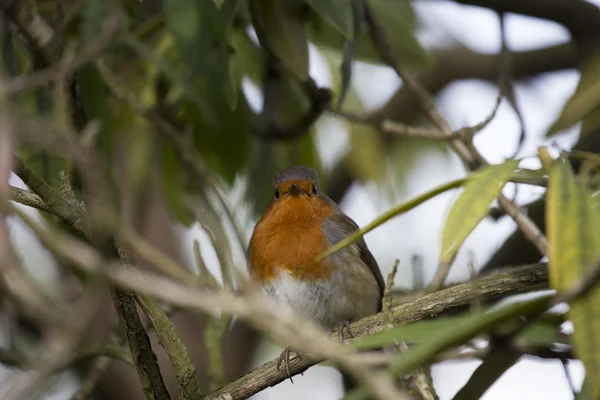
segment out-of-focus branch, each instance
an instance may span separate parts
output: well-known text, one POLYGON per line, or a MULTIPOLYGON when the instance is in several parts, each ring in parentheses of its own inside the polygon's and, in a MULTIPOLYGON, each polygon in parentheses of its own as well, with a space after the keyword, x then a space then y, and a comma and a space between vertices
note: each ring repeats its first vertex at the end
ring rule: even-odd
POLYGON ((12 211, 20 217, 34 232, 46 248, 58 257, 79 267, 83 273, 107 279, 116 286, 133 291, 140 295, 152 296, 183 309, 195 310, 213 313, 217 309, 230 314, 234 314, 252 323, 258 328, 283 342, 289 342, 293 347, 338 363, 358 379, 365 383, 374 394, 383 399, 408 399, 396 389, 391 378, 385 374, 372 372, 362 365, 359 356, 348 352, 348 348, 342 348, 326 338, 326 333, 314 323, 309 320, 299 321, 295 315, 281 310, 281 306, 265 296, 255 288, 248 287, 249 291, 245 296, 239 296, 228 289, 213 291, 202 291, 145 271, 135 267, 123 268, 105 259, 102 254, 83 242, 49 227, 43 228, 28 216, 13 207, 12 211), (296 328, 300 323, 304 328, 300 331, 296 328))
MULTIPOLYGON (((111 294, 120 320, 125 330, 136 367, 137 367, 142 385, 145 392, 157 399, 169 399, 170 395, 163 381, 157 361, 142 323, 139 317, 134 297, 120 289, 111 288, 111 294)), ((51 202, 59 205, 60 209, 55 209, 55 214, 60 214, 62 221, 73 228, 81 237, 93 242, 92 234, 83 221, 85 214, 85 207, 73 200, 69 200, 72 194, 66 193, 58 193, 53 190, 40 178, 23 163, 19 162, 17 172, 23 181, 30 187, 41 189, 37 194, 49 207, 51 202), (77 204, 78 207, 72 207, 71 204, 77 204)), ((81 157, 87 153, 85 148, 79 148, 81 157)), ((122 260, 125 255, 117 254, 122 260)))
POLYGON ((547 20, 556 22, 562 25, 569 30, 574 37, 579 39, 588 38, 599 38, 600 30, 600 9, 592 3, 582 0, 545 0, 544 2, 509 0, 453 0, 462 4, 478 6, 491 9, 497 12, 503 13, 508 12, 547 20))
MULTIPOLYGON (((500 55, 480 53, 461 46, 454 47, 433 53, 434 63, 432 67, 419 75, 419 80, 429 93, 436 94, 453 82, 469 79, 476 79, 496 83, 500 72, 500 55)), ((511 52, 511 68, 512 78, 516 80, 524 80, 541 74, 576 68, 583 57, 575 42, 526 51, 511 52)), ((409 125, 415 123, 420 113, 420 102, 414 93, 404 84, 382 108, 370 115, 368 119, 372 124, 380 125, 382 121, 388 120, 409 125)), ((349 161, 344 157, 332 170, 327 190, 331 198, 339 202, 353 182, 354 178, 348 167, 349 161)), ((383 136, 387 143, 397 139, 393 134, 383 136)))

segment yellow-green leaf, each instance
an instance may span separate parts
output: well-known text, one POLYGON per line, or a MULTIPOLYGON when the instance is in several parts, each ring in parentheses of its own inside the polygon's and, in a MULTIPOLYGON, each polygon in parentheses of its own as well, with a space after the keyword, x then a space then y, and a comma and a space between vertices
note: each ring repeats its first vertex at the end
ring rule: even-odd
POLYGON ((600 56, 596 56, 586 61, 581 65, 581 75, 579 84, 571 98, 568 101, 559 117, 554 123, 548 132, 548 136, 568 128, 576 123, 581 121, 596 110, 600 105, 600 56))
POLYGON ((299 0, 288 0, 284 1, 274 0, 251 0, 250 7, 254 28, 262 43, 268 47, 279 59, 285 67, 293 73, 302 81, 308 79, 309 67, 308 43, 304 27, 303 14, 304 2, 299 0))
POLYGON ((465 185, 465 189, 453 206, 449 213, 442 236, 441 263, 448 263, 452 261, 461 245, 480 222, 487 214, 491 203, 500 193, 518 164, 519 160, 511 160, 501 164, 486 166, 470 177, 465 185))
MULTIPOLYGON (((586 268, 600 256, 600 212, 588 189, 578 182, 570 165, 562 157, 554 166, 550 173, 547 198, 546 217, 549 245, 549 279, 551 287, 560 291, 569 289, 581 276, 586 268)), ((592 398, 600 398, 600 286, 596 286, 583 297, 571 302, 568 315, 574 326, 573 341, 575 352, 585 366, 592 398)))
POLYGON ((307 3, 319 16, 333 27, 347 39, 351 39, 354 34, 352 8, 352 0, 306 0, 307 3))

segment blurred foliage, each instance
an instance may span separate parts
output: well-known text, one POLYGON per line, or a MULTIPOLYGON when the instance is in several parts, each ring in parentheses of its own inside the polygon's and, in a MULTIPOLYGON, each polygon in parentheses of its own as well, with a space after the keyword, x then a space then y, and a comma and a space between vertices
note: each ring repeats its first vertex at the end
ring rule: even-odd
MULTIPOLYGON (((363 60, 376 63, 381 62, 360 15, 364 0, 341 0, 321 1, 235 0, 219 1, 165 0, 162 14, 149 17, 141 4, 134 1, 123 2, 121 10, 115 3, 94 0, 63 2, 65 17, 61 32, 69 43, 80 49, 91 44, 101 33, 107 17, 115 13, 124 13, 129 33, 121 34, 101 59, 102 66, 93 62, 77 73, 74 85, 80 110, 73 115, 74 125, 80 130, 92 118, 102 123, 96 141, 103 160, 107 162, 117 156, 115 152, 122 138, 135 131, 150 132, 157 130, 125 102, 119 101, 110 93, 116 90, 127 95, 130 100, 161 113, 183 134, 192 133, 193 143, 209 170, 229 186, 236 176, 247 177, 248 199, 260 213, 270 199, 270 176, 278 169, 291 164, 305 164, 324 172, 315 145, 316 130, 309 126, 301 137, 272 138, 269 130, 275 126, 283 129, 292 125, 308 112, 314 100, 306 90, 306 83, 313 80, 309 75, 309 41, 336 59, 332 106, 350 84, 352 60, 363 60), (262 99, 248 98, 242 89, 245 81, 252 82, 262 93, 262 99), (277 72, 277 80, 266 79, 274 67, 277 72), (107 82, 107 73, 112 74, 113 82, 107 82)), ((392 47, 412 69, 427 67, 432 60, 415 39, 416 19, 410 1, 370 0, 369 4, 377 20, 393 40, 392 47)), ((380 139, 373 129, 352 123, 348 126, 350 138, 349 157, 351 170, 362 181, 381 178, 386 168, 380 139)), ((142 158, 135 162, 137 172, 151 174, 162 170, 171 191, 184 181, 173 176, 176 160, 166 149, 158 164, 142 158)), ((32 56, 12 37, 3 46, 4 59, 13 74, 26 74, 31 70, 32 56)), ((54 156, 22 152, 22 156, 40 173, 55 184, 58 170, 65 167, 64 162, 54 156)), ((32 113, 50 114, 49 92, 43 88, 34 92, 19 95, 19 102, 32 113)), ((345 103, 352 110, 365 112, 352 88, 345 103)), ((39 10, 50 19, 54 16, 51 6, 45 1, 39 10)), ((187 222, 174 201, 170 201, 174 217, 187 222)), ((155 146, 162 146, 154 136, 148 136, 155 146)), ((322 174, 323 183, 329 178, 322 174)))

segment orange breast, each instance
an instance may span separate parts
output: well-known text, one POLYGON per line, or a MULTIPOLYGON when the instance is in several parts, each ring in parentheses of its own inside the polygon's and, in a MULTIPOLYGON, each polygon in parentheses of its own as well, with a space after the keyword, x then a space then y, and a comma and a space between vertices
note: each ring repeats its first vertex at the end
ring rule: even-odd
POLYGON ((324 260, 314 263, 315 258, 329 246, 322 230, 323 221, 336 211, 318 197, 301 196, 297 197, 284 198, 271 204, 264 216, 256 226, 250 244, 250 270, 256 279, 263 282, 271 281, 283 270, 287 271, 298 279, 307 280, 325 279, 331 275, 333 267, 324 260))

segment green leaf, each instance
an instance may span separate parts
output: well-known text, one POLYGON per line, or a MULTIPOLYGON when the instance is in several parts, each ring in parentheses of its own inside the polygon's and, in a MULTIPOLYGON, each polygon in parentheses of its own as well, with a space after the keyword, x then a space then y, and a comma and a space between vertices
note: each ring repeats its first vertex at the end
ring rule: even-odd
MULTIPOLYGON (((573 169, 562 157, 552 168, 550 172, 547 198, 546 219, 548 233, 549 281, 551 287, 560 291, 567 290, 578 281, 583 273, 600 255, 600 212, 588 189, 576 180, 573 169)), ((584 364, 592 398, 600 398, 600 326, 600 286, 597 285, 583 297, 570 302, 568 316, 574 327, 572 338, 575 352, 584 364)))
POLYGON ((229 0, 217 8, 213 2, 207 1, 181 0, 167 0, 164 4, 164 9, 167 25, 174 36, 181 56, 187 64, 193 89, 203 100, 198 103, 205 119, 210 121, 217 107, 214 103, 215 97, 223 97, 223 101, 228 104, 228 109, 232 109, 236 106, 238 88, 233 86, 232 81, 233 74, 230 62, 233 53, 229 42, 230 38, 231 25, 239 4, 240 0, 229 0))
POLYGON ((393 53, 398 55, 401 61, 406 60, 407 64, 412 60, 421 60, 426 62, 429 58, 428 54, 419 43, 414 35, 413 28, 404 18, 399 17, 398 13, 405 12, 409 5, 407 0, 368 0, 367 4, 369 6, 374 18, 386 34, 393 53))
MULTIPOLYGON (((368 0, 367 4, 371 9, 375 18, 387 34, 393 51, 407 68, 414 69, 424 68, 432 64, 432 58, 420 45, 414 36, 415 20, 414 12, 409 1, 405 0, 368 0)), ((346 38, 334 28, 317 13, 311 13, 306 26, 308 39, 317 45, 340 51, 346 42, 346 38)), ((365 24, 363 23, 354 45, 354 58, 363 61, 381 63, 382 59, 380 54, 374 47, 365 24)))
POLYGON ((354 37, 354 28, 352 6, 353 0, 306 0, 307 4, 325 21, 333 27, 348 40, 354 37))
POLYGON ((250 0, 250 9, 254 28, 262 44, 269 48, 289 71, 303 82, 309 77, 309 62, 308 43, 305 31, 304 22, 302 18, 304 2, 300 0, 288 0, 284 1, 274 0, 250 0))
MULTIPOLYGON (((600 56, 596 55, 582 63, 580 68, 581 76, 578 86, 575 92, 567 102, 559 117, 551 127, 547 135, 550 136, 558 132, 566 129, 579 122, 595 111, 600 105, 600 56)), ((593 118, 597 121, 597 116, 593 118)))
POLYGON ((520 352, 515 351, 508 346, 494 346, 490 352, 485 356, 483 361, 473 373, 466 384, 463 386, 453 398, 453 400, 468 400, 481 398, 491 385, 519 360, 521 356, 520 352))
POLYGON ((469 313, 454 317, 442 317, 434 319, 420 321, 407 325, 394 327, 390 329, 373 335, 360 338, 351 342, 350 346, 363 350, 366 349, 373 349, 393 345, 398 342, 403 341, 409 344, 414 343, 422 343, 428 341, 437 332, 451 327, 469 320, 472 316, 469 313))
POLYGON ((340 110, 350 87, 352 75, 352 66, 356 51, 356 42, 360 35, 361 25, 364 18, 365 0, 352 0, 352 7, 353 27, 354 33, 352 37, 346 40, 343 52, 343 60, 340 66, 341 77, 340 94, 336 106, 336 110, 340 110))
POLYGON ((454 204, 449 213, 442 236, 441 263, 451 263, 461 245, 478 224, 488 213, 490 204, 501 192, 504 186, 519 163, 519 160, 511 160, 501 164, 487 166, 478 171, 469 178, 463 192, 454 204))
MULTIPOLYGON (((477 335, 488 332, 496 325, 520 316, 536 315, 547 307, 550 294, 530 300, 500 307, 487 311, 479 311, 468 314, 460 323, 450 324, 444 329, 434 330, 425 341, 409 348, 409 350, 397 356, 389 366, 389 373, 395 376, 400 376, 430 361, 437 354, 453 346, 461 345, 477 335)), ((361 387, 349 396, 353 399, 364 399, 368 394, 364 387, 361 387)))

